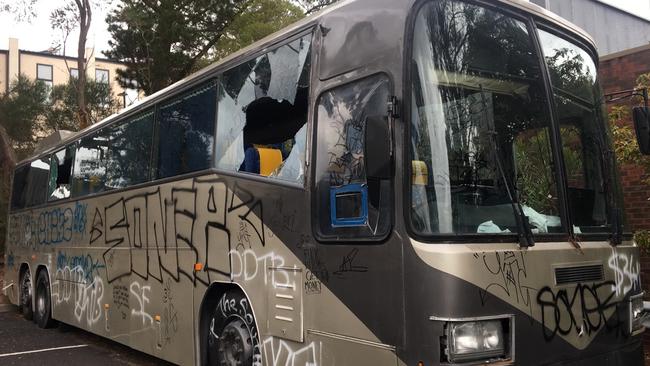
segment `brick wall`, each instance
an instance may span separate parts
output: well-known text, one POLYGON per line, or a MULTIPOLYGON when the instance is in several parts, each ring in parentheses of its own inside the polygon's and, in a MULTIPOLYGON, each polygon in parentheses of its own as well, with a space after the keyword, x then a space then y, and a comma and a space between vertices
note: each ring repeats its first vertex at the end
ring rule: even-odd
MULTIPOLYGON (((636 80, 639 75, 650 72, 650 46, 645 46, 602 58, 600 65, 601 82, 605 93, 609 93, 632 89, 636 86, 636 80)), ((628 224, 632 230, 650 230, 650 186, 643 181, 648 178, 643 169, 638 166, 631 164, 620 167, 620 172, 623 190, 625 208, 628 224)), ((646 294, 650 294, 650 256, 642 254, 641 263, 641 280, 646 294)), ((643 337, 644 345, 646 352, 646 364, 650 364, 647 360, 650 352, 650 331, 646 331, 643 337)), ((612 104, 625 106, 631 109, 632 105, 630 100, 612 104)), ((625 122, 632 124, 631 120, 625 122)))

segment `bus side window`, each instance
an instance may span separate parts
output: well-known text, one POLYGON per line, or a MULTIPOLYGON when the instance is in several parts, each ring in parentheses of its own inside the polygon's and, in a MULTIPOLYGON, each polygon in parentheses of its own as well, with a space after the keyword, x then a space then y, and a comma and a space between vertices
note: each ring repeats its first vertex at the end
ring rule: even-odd
POLYGON ((12 191, 11 208, 14 210, 18 210, 22 209, 26 207, 25 197, 27 176, 29 171, 29 165, 16 168, 14 173, 12 191))
POLYGON ((158 126, 159 135, 157 165, 157 178, 165 178, 209 168, 212 158, 212 148, 214 144, 214 130, 216 103, 216 85, 214 81, 209 82, 191 90, 187 93, 166 103, 160 108, 158 126))
POLYGON ((50 168, 49 157, 46 158, 38 159, 33 161, 27 166, 18 169, 14 181, 14 193, 13 198, 17 204, 16 209, 31 207, 46 203, 46 197, 49 173, 50 168))
POLYGON ((317 109, 317 126, 318 132, 316 170, 316 210, 315 235, 322 241, 371 241, 383 240, 389 233, 391 226, 391 180, 372 178, 366 175, 366 136, 372 136, 373 132, 368 135, 366 129, 383 127, 373 125, 377 123, 385 123, 388 115, 387 103, 390 92, 390 82, 384 75, 375 75, 325 92, 320 96, 317 109))
POLYGON ((154 111, 149 111, 110 128, 110 145, 107 164, 107 170, 106 185, 111 188, 123 188, 138 184, 143 183, 149 180, 153 133, 154 111))
POLYGON ((95 132, 89 136, 82 138, 76 150, 73 171, 73 196, 77 197, 89 194, 102 192, 106 190, 105 184, 106 174, 106 160, 108 152, 109 138, 106 129, 95 132))
POLYGON ((222 77, 219 97, 216 163, 218 168, 230 171, 236 171, 303 184, 304 175, 309 97, 311 35, 307 35, 224 73, 222 77))
POLYGON ((50 201, 54 201, 70 197, 71 191, 71 181, 72 167, 74 160, 74 156, 75 150, 74 146, 70 146, 65 149, 59 151, 53 154, 50 163, 50 177, 48 195, 50 201))

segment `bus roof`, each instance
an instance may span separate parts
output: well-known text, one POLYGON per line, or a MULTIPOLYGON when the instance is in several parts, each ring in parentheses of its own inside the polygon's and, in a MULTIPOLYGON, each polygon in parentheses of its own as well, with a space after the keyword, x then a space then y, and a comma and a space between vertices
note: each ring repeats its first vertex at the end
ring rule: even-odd
MULTIPOLYGON (((205 76, 211 74, 220 69, 224 69, 240 61, 248 58, 259 51, 270 47, 286 38, 291 37, 318 24, 320 19, 329 15, 345 15, 345 7, 352 3, 367 3, 376 6, 375 0, 342 0, 320 11, 258 41, 194 73, 126 108, 83 130, 73 134, 58 143, 39 152, 33 156, 22 161, 16 165, 21 165, 39 156, 43 156, 59 150, 63 146, 107 125, 121 117, 136 113, 151 106, 167 95, 203 80, 205 76)), ((577 35, 596 49, 595 41, 586 31, 565 19, 539 6, 524 0, 491 0, 495 3, 510 6, 524 11, 577 35)), ((409 11, 415 0, 395 0, 409 4, 405 11, 409 11)))

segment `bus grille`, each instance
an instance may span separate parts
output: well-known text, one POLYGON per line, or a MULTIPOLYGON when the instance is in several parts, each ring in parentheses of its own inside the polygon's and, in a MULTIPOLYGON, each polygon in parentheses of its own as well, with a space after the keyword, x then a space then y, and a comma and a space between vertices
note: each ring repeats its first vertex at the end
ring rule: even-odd
POLYGON ((604 277, 604 270, 602 265, 582 265, 584 266, 562 267, 556 267, 555 272, 556 284, 561 285, 577 283, 602 281, 604 277))

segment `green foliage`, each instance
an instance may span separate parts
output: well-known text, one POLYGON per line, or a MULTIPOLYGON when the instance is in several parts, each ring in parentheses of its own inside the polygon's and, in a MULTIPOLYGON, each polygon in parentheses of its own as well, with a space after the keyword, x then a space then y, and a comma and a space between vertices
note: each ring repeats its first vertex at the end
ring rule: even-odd
MULTIPOLYGON (((646 175, 650 174, 650 157, 642 155, 639 150, 635 132, 630 119, 630 111, 631 109, 629 105, 615 106, 610 109, 609 118, 611 126, 614 148, 619 165, 635 164, 645 170, 646 175)), ((650 88, 650 73, 639 76, 637 80, 637 89, 650 88)), ((645 179, 645 183, 650 184, 650 175, 645 179)), ((637 103, 642 102, 638 99, 637 103)))
POLYGON ((304 13, 302 9, 291 2, 287 0, 251 0, 246 9, 235 17, 222 38, 217 43, 214 48, 214 59, 217 60, 224 57, 257 41, 299 20, 304 17, 304 13))
POLYGON ((646 255, 650 254, 650 231, 643 230, 635 233, 634 237, 634 241, 636 242, 640 249, 642 254, 646 255))
POLYGON ((202 0, 188 1, 166 0, 123 0, 107 17, 108 29, 113 40, 109 42, 110 50, 105 53, 107 57, 125 62, 127 66, 127 70, 118 70, 121 86, 132 88, 136 85, 148 95, 165 87, 189 75, 201 59, 209 56, 214 46, 219 42, 234 19, 247 8, 249 0, 202 0))
MULTIPOLYGON (((67 84, 54 86, 51 95, 51 107, 46 114, 47 126, 53 130, 69 130, 76 131, 80 129, 78 116, 77 80, 71 77, 67 84)), ((109 84, 87 79, 85 86, 85 90, 88 116, 91 124, 98 122, 119 110, 119 102, 114 98, 109 84)))
POLYGON ((48 92, 48 87, 43 82, 31 80, 24 75, 20 75, 10 86, 9 91, 0 97, 0 124, 6 131, 10 139, 13 148, 19 158, 23 158, 30 154, 36 141, 35 135, 39 132, 43 132, 43 126, 40 122, 45 113, 47 108, 48 92))

